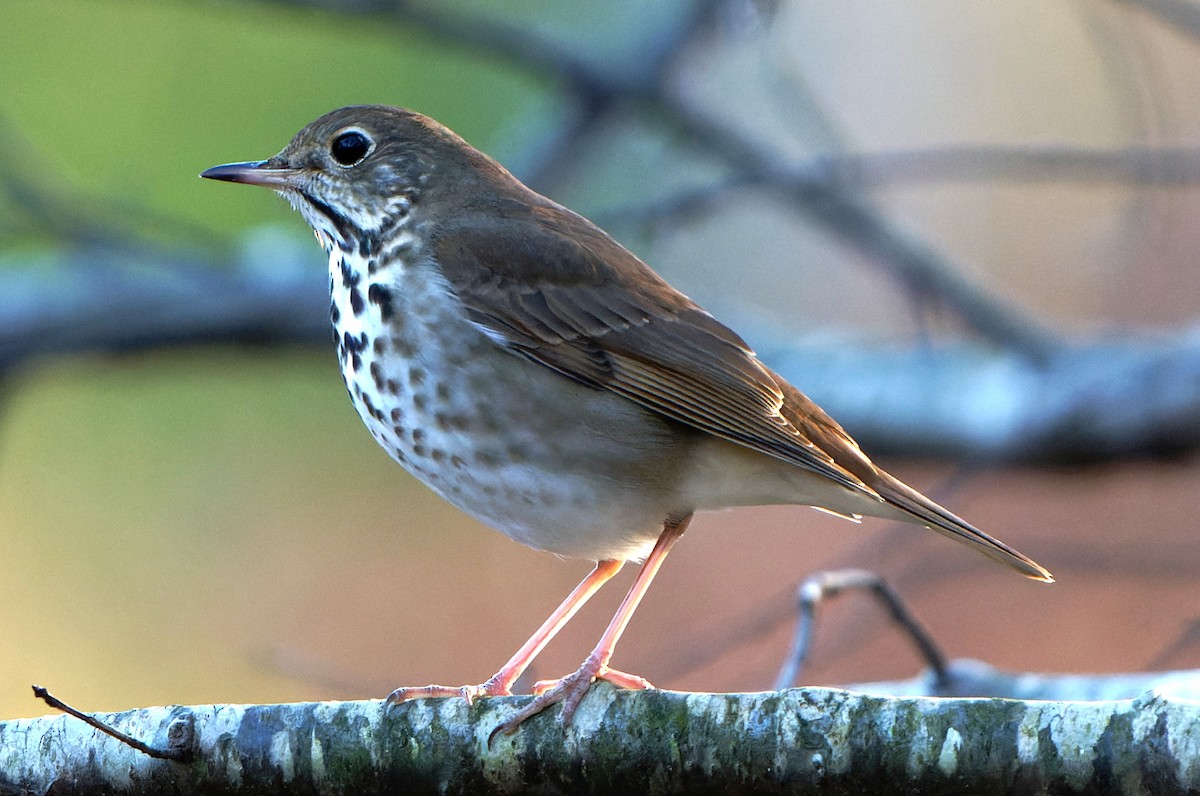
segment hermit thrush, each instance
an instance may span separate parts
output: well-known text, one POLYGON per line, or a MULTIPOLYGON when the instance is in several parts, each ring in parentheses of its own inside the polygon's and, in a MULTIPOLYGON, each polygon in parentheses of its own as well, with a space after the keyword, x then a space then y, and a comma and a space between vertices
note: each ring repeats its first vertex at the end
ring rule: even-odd
POLYGON ((842 428, 815 404, 759 361, 741 338, 651 271, 649 267, 588 220, 527 188, 497 163, 436 122, 412 111, 380 105, 338 109, 303 128, 283 151, 268 160, 211 167, 202 177, 272 187, 300 211, 329 255, 331 312, 343 378, 355 407, 375 439, 405 468, 458 508, 531 547, 599 563, 524 646, 488 681, 480 685, 396 689, 389 701, 434 696, 506 695, 529 663, 593 593, 631 558, 646 562, 597 647, 571 676, 534 686, 539 696, 500 728, 508 733, 549 705, 562 701, 565 723, 596 677, 630 688, 648 688, 646 680, 608 667, 613 647, 669 550, 696 511, 765 504, 806 504, 857 520, 864 514, 920 524, 966 544, 1032 578, 1050 582, 1052 576, 1034 561, 972 526, 874 465, 842 428))

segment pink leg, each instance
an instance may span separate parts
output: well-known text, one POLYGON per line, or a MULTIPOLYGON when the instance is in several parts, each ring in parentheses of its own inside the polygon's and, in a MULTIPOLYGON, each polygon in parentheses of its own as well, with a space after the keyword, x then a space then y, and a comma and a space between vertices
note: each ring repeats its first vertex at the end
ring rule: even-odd
POLYGON ((564 725, 569 723, 577 707, 595 679, 609 679, 619 686, 639 689, 651 687, 647 680, 608 668, 615 646, 673 544, 681 537, 691 518, 690 514, 680 519, 668 519, 664 524, 664 530, 599 642, 577 671, 555 682, 537 684, 543 687, 537 697, 524 708, 493 731, 492 738, 498 733, 513 734, 524 721, 556 703, 563 702, 563 707, 560 719, 564 725))
POLYGON ((583 604, 622 568, 623 562, 614 560, 598 561, 592 571, 570 594, 542 625, 499 671, 483 684, 454 687, 434 685, 419 687, 398 688, 387 697, 386 702, 392 704, 420 698, 461 696, 469 702, 479 696, 511 696, 511 687, 533 660, 565 624, 570 620, 583 604))

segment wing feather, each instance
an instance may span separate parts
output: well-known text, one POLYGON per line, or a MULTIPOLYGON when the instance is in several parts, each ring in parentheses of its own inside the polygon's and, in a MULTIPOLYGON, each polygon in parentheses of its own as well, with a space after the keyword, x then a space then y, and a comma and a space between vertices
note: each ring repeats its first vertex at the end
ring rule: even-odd
MULTIPOLYGON (((454 228, 440 230, 435 240, 435 254, 453 288, 467 307, 470 319, 523 355, 591 387, 613 391, 667 417, 814 472, 877 499, 876 492, 816 445, 784 410, 786 383, 762 364, 741 338, 654 274, 643 263, 593 225, 563 208, 546 207, 522 224, 485 215, 467 219, 454 228), (514 226, 520 227, 519 242, 513 243, 514 226), (493 225, 504 223, 503 235, 493 225)), ((812 410, 836 427, 814 404, 812 410)))
POLYGON ((661 279, 646 265, 585 219, 529 191, 516 203, 497 199, 477 214, 464 213, 454 226, 439 228, 434 235, 434 257, 466 308, 469 319, 512 350, 591 388, 611 391, 675 421, 811 471, 856 492, 892 506, 933 529, 964 542, 1035 579, 1052 580, 1048 572, 1022 554, 986 534, 875 466, 846 432, 817 405, 762 364, 740 337, 661 279))

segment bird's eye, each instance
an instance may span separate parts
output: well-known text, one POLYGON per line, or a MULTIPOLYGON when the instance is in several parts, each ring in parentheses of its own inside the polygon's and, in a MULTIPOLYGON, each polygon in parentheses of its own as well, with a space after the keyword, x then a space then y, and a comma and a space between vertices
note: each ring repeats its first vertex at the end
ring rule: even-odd
POLYGON ((372 141, 362 132, 352 130, 341 133, 333 139, 330 148, 330 152, 335 161, 343 166, 349 167, 361 162, 370 152, 372 148, 372 141))

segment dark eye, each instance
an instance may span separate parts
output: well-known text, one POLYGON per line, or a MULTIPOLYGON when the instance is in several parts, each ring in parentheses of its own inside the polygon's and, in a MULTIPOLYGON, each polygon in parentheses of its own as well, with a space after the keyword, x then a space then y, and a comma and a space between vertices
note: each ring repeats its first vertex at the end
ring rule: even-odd
POLYGON ((371 140, 361 132, 355 131, 348 131, 338 135, 332 142, 330 149, 332 157, 340 164, 344 166, 352 166, 363 160, 369 153, 371 149, 371 140))

